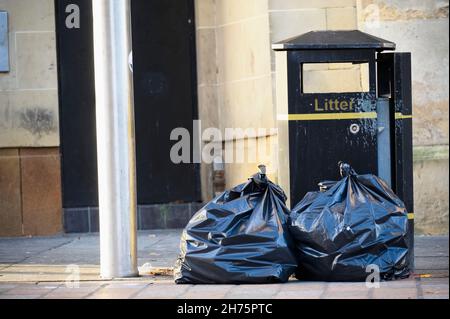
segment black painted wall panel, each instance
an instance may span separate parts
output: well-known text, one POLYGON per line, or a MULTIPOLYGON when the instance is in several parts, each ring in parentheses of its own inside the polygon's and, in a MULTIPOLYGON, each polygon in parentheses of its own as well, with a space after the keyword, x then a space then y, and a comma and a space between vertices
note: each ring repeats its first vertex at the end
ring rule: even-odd
MULTIPOLYGON (((170 142, 170 132, 177 127, 184 127, 192 131, 192 120, 197 118, 196 73, 194 6, 193 0, 132 0, 132 8, 136 131, 138 204, 153 204, 175 202, 193 202, 201 200, 199 175, 199 166, 194 164, 175 165, 170 160, 170 149, 174 142, 170 142)), ((95 102, 92 30, 92 13, 91 0, 55 0, 58 49, 60 108, 63 195, 64 208, 98 206, 96 149, 95 102), (81 25, 80 29, 67 29, 65 25, 66 15, 66 6, 73 3, 80 7, 81 25)))

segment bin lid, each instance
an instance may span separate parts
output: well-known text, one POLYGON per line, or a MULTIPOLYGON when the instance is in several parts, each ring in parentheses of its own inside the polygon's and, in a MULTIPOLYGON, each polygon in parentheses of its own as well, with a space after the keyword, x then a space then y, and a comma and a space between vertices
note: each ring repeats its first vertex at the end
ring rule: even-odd
POLYGON ((396 50, 396 44, 390 41, 385 40, 357 30, 350 30, 348 31, 313 31, 273 44, 272 49, 277 51, 292 50, 309 50, 342 49, 371 49, 379 51, 390 50, 396 50))

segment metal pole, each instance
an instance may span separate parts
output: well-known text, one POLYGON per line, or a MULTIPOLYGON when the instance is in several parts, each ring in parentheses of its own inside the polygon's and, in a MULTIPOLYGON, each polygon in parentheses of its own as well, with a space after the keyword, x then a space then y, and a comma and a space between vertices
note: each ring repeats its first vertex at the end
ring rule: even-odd
POLYGON ((392 167, 391 169, 392 161, 391 146, 390 103, 389 99, 385 98, 379 98, 377 102, 378 130, 378 176, 384 180, 388 185, 391 189, 393 184, 392 179, 392 167))
POLYGON ((136 252, 136 244, 137 238, 136 211, 137 207, 136 189, 135 143, 133 86, 132 76, 128 63, 132 46, 131 35, 131 25, 130 0, 93 0, 94 57, 95 73, 97 141, 100 219, 100 245, 101 277, 106 279, 138 276, 136 252))

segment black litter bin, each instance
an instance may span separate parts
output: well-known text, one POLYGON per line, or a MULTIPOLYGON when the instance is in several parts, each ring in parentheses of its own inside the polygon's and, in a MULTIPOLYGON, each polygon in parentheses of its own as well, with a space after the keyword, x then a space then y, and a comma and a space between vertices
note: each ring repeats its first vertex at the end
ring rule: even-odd
MULTIPOLYGON (((356 30, 354 31, 319 31, 311 32, 274 44, 272 48, 276 51, 277 77, 277 99, 280 154, 279 152, 280 165, 285 171, 280 173, 279 183, 289 195, 291 207, 295 206, 309 191, 316 189, 318 183, 327 179, 338 180, 339 176, 334 164, 341 160, 352 164, 358 173, 376 175, 382 178, 404 202, 409 213, 409 230, 408 239, 410 251, 409 261, 412 269, 414 263, 413 242, 414 229, 413 196, 412 117, 411 70, 411 53, 386 52, 395 50, 396 44, 356 30), (328 71, 340 63, 358 67, 362 70, 368 70, 367 86, 358 91, 346 91, 346 77, 330 80, 330 87, 339 82, 339 91, 316 91, 308 85, 307 76, 314 74, 323 74, 325 78, 321 83, 327 84, 326 72, 321 72, 327 65, 328 71), (314 66, 319 72, 308 72, 314 66)), ((324 184, 323 191, 329 187, 324 184)))

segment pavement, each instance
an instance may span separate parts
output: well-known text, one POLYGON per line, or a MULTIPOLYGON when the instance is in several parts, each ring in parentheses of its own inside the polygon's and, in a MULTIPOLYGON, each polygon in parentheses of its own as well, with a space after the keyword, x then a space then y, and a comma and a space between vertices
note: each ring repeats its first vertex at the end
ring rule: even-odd
POLYGON ((138 261, 141 277, 131 279, 103 280, 99 279, 99 236, 94 234, 78 235, 65 235, 48 238, 30 238, 0 239, 0 299, 118 299, 345 299, 449 299, 449 237, 416 237, 415 257, 416 271, 410 279, 381 283, 379 288, 369 288, 363 283, 343 283, 303 282, 292 280, 286 284, 258 285, 175 285, 170 273, 179 252, 179 241, 182 230, 163 230, 159 231, 140 232, 138 236, 138 261))

